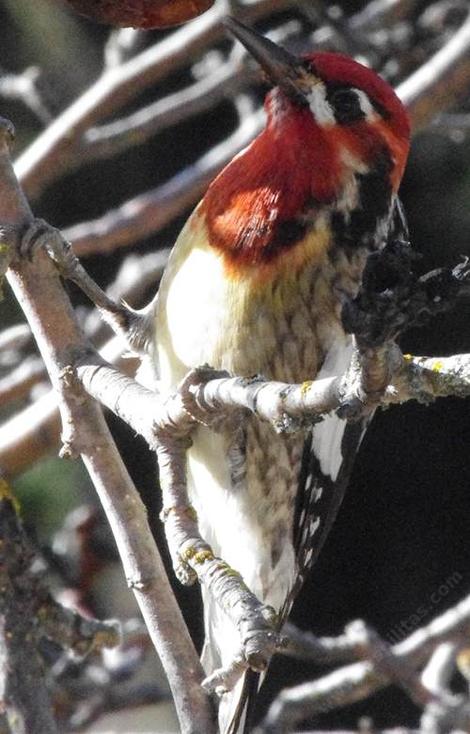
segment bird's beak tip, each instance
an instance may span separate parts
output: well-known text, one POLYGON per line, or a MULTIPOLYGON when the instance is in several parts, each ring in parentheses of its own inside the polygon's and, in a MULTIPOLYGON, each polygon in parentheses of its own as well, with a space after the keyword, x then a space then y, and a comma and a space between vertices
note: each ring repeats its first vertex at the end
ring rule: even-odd
POLYGON ((300 60, 283 48, 242 23, 232 16, 225 16, 223 22, 228 31, 245 47, 248 52, 258 63, 271 81, 273 85, 283 87, 291 93, 295 85, 295 79, 299 74, 300 60))

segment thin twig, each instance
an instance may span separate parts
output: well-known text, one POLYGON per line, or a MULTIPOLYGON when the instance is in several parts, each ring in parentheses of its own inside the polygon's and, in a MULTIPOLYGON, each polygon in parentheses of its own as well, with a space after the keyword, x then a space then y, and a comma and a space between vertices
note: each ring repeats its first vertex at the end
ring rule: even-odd
POLYGON ((260 131, 263 119, 262 114, 254 114, 243 119, 239 127, 229 138, 206 153, 194 163, 181 171, 166 183, 154 189, 125 202, 119 207, 108 212, 98 219, 73 226, 64 230, 64 237, 72 242, 75 253, 80 256, 113 251, 117 248, 125 246, 158 231, 193 204, 202 194, 218 171, 243 147, 249 143, 256 133, 260 131))
MULTIPOLYGON (((259 730, 263 734, 282 734, 291 730, 300 721, 316 714, 326 712, 364 699, 390 684, 390 678, 370 660, 342 667, 317 680, 284 690, 271 706, 265 719, 259 730)), ((466 597, 459 603, 391 648, 395 657, 404 661, 416 670, 427 660, 434 649, 443 642, 451 640, 465 642, 470 634, 470 597, 466 597)))
MULTIPOLYGON (((188 86, 150 104, 129 115, 106 124, 90 128, 85 133, 80 152, 80 165, 86 161, 111 157, 136 145, 140 145, 150 137, 166 129, 214 108, 224 99, 232 99, 252 81, 259 80, 259 71, 251 62, 246 63, 247 52, 236 42, 227 60, 221 63, 221 56, 214 51, 209 60, 203 62, 204 76, 188 86)), ((277 44, 287 42, 291 36, 299 34, 299 25, 294 21, 276 28, 266 35, 277 44)))
MULTIPOLYGON (((80 147, 83 134, 91 127, 121 108, 148 87, 163 78, 169 71, 173 71, 186 64, 208 45, 221 39, 224 32, 221 20, 229 11, 228 0, 220 0, 211 9, 191 23, 119 66, 106 68, 100 78, 50 125, 17 160, 15 167, 19 178, 28 196, 37 197, 42 190, 65 172, 78 165, 80 161, 77 151, 80 147)), ((258 0, 246 4, 246 18, 249 22, 295 4, 296 0, 258 0)))
POLYGON ((223 99, 235 95, 246 83, 247 69, 240 64, 241 53, 236 53, 225 64, 217 64, 209 75, 182 90, 173 93, 149 105, 126 117, 104 125, 90 128, 84 135, 83 158, 90 160, 110 157, 132 146, 141 144, 151 136, 173 125, 179 124, 190 117, 200 114, 213 107, 223 99))
POLYGON ((35 66, 26 68, 21 74, 8 74, 0 70, 0 97, 22 101, 24 105, 30 109, 43 124, 49 124, 52 119, 52 114, 46 105, 40 90, 41 70, 35 66))
MULTIPOLYGON (((124 300, 128 302, 140 300, 148 287, 158 285, 169 255, 169 249, 165 249, 143 255, 130 254, 126 257, 113 282, 106 291, 114 301, 124 300)), ((47 372, 42 359, 31 355, 21 356, 14 354, 8 362, 16 365, 0 379, 0 406, 5 406, 12 401, 25 398, 32 388, 42 381, 47 386, 47 372)), ((22 324, 0 332, 0 353, 7 366, 7 350, 16 350, 25 346, 32 338, 28 324, 22 324)), ((109 328, 96 311, 91 311, 82 320, 83 328, 87 337, 97 344, 105 337, 109 337, 109 328)), ((126 373, 136 372, 132 367, 135 361, 128 357, 124 360, 120 359, 124 344, 115 349, 116 342, 115 338, 99 347, 103 357, 114 364, 119 364, 126 373)), ((31 426, 31 414, 29 414, 26 432, 22 430, 22 437, 29 433, 31 426)), ((20 419, 20 414, 16 413, 16 418, 20 419)), ((0 426, 0 437, 3 430, 0 426)))

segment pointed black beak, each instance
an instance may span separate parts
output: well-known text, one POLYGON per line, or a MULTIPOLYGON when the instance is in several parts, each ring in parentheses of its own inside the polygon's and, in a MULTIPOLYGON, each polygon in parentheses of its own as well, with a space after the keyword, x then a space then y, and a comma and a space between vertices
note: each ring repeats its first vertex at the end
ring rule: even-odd
POLYGON ((250 54, 260 65, 274 86, 280 86, 287 94, 298 97, 302 92, 298 82, 305 76, 305 70, 301 60, 266 38, 246 26, 231 16, 224 19, 224 24, 231 33, 240 41, 250 54))

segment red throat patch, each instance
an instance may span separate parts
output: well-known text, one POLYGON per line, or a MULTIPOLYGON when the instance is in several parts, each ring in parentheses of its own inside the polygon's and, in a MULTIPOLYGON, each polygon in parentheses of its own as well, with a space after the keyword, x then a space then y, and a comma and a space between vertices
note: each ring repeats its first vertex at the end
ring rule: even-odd
POLYGON ((225 253, 232 262, 246 265, 272 261, 278 254, 298 242, 305 235, 305 226, 301 216, 333 200, 340 185, 341 167, 334 148, 329 143, 321 128, 315 124, 309 111, 296 110, 296 114, 286 118, 280 130, 268 127, 251 145, 247 150, 229 164, 210 186, 202 204, 202 211, 205 215, 211 244, 225 253))
MULTIPOLYGON (((265 264, 271 264, 305 238, 307 231, 313 227, 318 215, 342 195, 344 188, 356 170, 362 175, 364 171, 373 170, 377 162, 386 158, 390 161, 389 180, 384 180, 384 190, 396 191, 402 174, 408 149, 408 139, 398 123, 399 131, 382 120, 368 122, 363 120, 349 126, 337 124, 319 125, 309 108, 293 101, 276 87, 266 98, 268 126, 249 147, 229 164, 212 183, 203 200, 201 208, 207 227, 210 245, 219 250, 232 270, 265 264)), ((351 62, 363 76, 372 75, 383 98, 388 85, 371 71, 351 62)), ((390 88, 389 94, 395 106, 401 104, 390 88)), ((327 66, 333 55, 320 55, 327 66)))

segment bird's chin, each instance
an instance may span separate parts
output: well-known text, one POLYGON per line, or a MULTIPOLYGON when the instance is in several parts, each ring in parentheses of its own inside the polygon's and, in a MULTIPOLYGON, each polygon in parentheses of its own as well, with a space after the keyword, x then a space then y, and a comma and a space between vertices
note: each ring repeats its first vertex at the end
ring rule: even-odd
POLYGON ((308 107, 305 97, 293 89, 291 94, 284 89, 278 86, 271 89, 268 93, 265 100, 265 108, 270 120, 277 122, 287 117, 300 109, 308 107))

